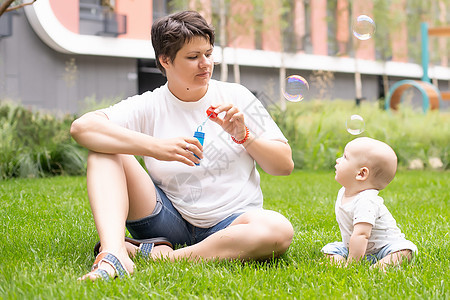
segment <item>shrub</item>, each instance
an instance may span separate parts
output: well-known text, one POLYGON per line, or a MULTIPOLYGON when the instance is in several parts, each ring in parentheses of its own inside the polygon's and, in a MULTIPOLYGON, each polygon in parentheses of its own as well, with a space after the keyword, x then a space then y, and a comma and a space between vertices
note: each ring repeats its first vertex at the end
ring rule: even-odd
POLYGON ((377 103, 369 102, 364 102, 359 106, 355 106, 354 102, 348 101, 320 101, 316 100, 296 103, 288 103, 286 111, 281 111, 273 107, 269 109, 274 119, 288 139, 293 151, 293 158, 297 169, 330 169, 334 167, 336 158, 341 156, 346 143, 359 136, 368 136, 388 143, 396 151, 399 161, 399 166, 406 169, 414 159, 420 159, 427 167, 431 168, 430 158, 438 158, 442 163, 442 169, 449 169, 449 148, 450 124, 448 120, 449 113, 444 111, 431 111, 425 114, 420 111, 415 111, 407 107, 401 107, 397 112, 380 110, 377 103), (350 135, 346 129, 346 121, 352 114, 357 114, 363 117, 365 122, 365 131, 359 135, 350 135))
POLYGON ((76 144, 71 138, 69 132, 70 125, 76 116, 70 115, 65 115, 61 117, 57 117, 49 113, 35 112, 20 105, 0 101, 0 179, 15 177, 40 177, 65 174, 70 175, 78 175, 85 172, 86 151, 76 144))
MULTIPOLYGON (((397 113, 380 110, 377 103, 363 102, 359 107, 350 101, 316 101, 288 103, 286 110, 282 111, 273 106, 269 108, 270 113, 288 139, 293 151, 293 157, 296 169, 316 170, 320 169, 327 170, 334 168, 336 158, 341 156, 346 143, 358 136, 367 136, 381 140, 391 145, 397 154, 400 168, 406 168, 412 163, 418 160, 428 168, 437 167, 444 169, 449 169, 449 147, 450 125, 447 112, 433 111, 426 114, 403 107, 397 113), (365 119, 365 130, 362 134, 355 136, 348 133, 345 126, 346 120, 353 114, 360 114, 365 119)), ((15 177, 41 177, 57 175, 80 175, 85 173, 87 151, 76 143, 70 136, 69 128, 76 115, 65 115, 59 118, 49 113, 35 112, 18 104, 0 102, 0 179, 15 177)), ((142 164, 142 158, 138 158, 142 164)))

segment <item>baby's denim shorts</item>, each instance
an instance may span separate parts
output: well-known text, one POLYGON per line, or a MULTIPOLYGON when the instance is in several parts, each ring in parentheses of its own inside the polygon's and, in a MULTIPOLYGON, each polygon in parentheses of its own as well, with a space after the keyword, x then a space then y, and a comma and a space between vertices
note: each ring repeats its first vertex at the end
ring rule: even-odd
MULTIPOLYGON (((369 254, 365 256, 366 260, 373 264, 390 254, 402 250, 411 250, 413 255, 417 254, 418 250, 415 244, 408 240, 401 241, 389 243, 385 246, 378 252, 373 254, 369 254)), ((335 242, 325 245, 321 250, 323 253, 333 255, 338 255, 342 256, 346 258, 348 257, 348 249, 343 242, 335 242)))
POLYGON ((152 214, 144 218, 125 222, 126 226, 131 235, 136 239, 145 239, 159 237, 165 237, 174 245, 193 245, 203 240, 214 233, 227 227, 242 213, 233 214, 211 227, 207 228, 202 228, 194 226, 184 219, 174 207, 163 191, 155 185, 156 191, 157 203, 152 214))

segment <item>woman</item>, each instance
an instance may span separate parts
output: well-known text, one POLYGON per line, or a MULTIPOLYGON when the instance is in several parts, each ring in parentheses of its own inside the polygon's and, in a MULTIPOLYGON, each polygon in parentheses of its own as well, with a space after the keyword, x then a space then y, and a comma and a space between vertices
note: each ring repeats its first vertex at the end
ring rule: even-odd
POLYGON ((259 101, 242 85, 211 80, 214 65, 212 55, 215 32, 197 12, 187 11, 167 16, 155 22, 152 27, 152 40, 158 67, 167 78, 167 84, 150 92, 129 98, 107 109, 88 113, 73 122, 71 132, 74 139, 89 150, 87 173, 87 185, 89 200, 100 241, 96 247, 97 256, 92 271, 80 279, 90 279, 118 277, 133 273, 134 264, 130 257, 138 253, 153 259, 163 257, 173 260, 184 258, 195 260, 227 259, 258 260, 280 255, 288 249, 293 237, 293 227, 283 215, 262 208, 263 198, 255 162, 266 172, 273 175, 289 175, 293 169, 291 150, 286 139, 259 101), (193 135, 196 130, 204 133, 204 146, 193 135), (133 155, 143 156, 147 171, 142 168, 133 155), (135 239, 125 238, 125 225, 135 239), (171 245, 186 245, 175 250, 171 245))

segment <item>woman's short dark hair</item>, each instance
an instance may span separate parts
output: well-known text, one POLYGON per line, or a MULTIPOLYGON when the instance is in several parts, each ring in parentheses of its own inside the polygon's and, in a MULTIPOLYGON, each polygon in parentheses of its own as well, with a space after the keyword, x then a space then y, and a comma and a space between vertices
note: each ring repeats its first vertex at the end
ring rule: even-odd
POLYGON ((214 40, 215 36, 213 27, 209 25, 206 21, 198 12, 192 11, 183 11, 160 18, 153 23, 151 33, 152 44, 155 52, 156 64, 163 74, 166 75, 165 70, 159 62, 159 56, 165 56, 173 62, 177 53, 183 46, 193 38, 198 36, 206 38, 211 43, 209 44, 214 45, 214 40))

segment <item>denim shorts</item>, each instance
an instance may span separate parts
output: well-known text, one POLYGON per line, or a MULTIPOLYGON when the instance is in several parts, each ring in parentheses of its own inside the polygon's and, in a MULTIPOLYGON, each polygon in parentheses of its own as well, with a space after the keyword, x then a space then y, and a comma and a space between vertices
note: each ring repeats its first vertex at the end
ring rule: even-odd
MULTIPOLYGON (((412 250, 412 255, 416 254, 418 250, 415 244, 407 240, 389 243, 385 246, 378 252, 373 254, 369 254, 365 256, 366 260, 373 264, 390 254, 402 250, 412 250)), ((343 242, 335 242, 325 245, 321 250, 323 253, 333 255, 338 255, 342 256, 346 258, 348 257, 348 249, 343 242)))
POLYGON ((229 226, 241 213, 233 214, 221 221, 217 224, 209 228, 202 228, 194 226, 184 219, 174 207, 163 191, 155 185, 157 199, 157 203, 152 214, 142 219, 127 221, 126 226, 131 235, 136 239, 145 239, 157 237, 165 237, 174 245, 185 245, 189 246, 198 243, 216 232, 229 226))

